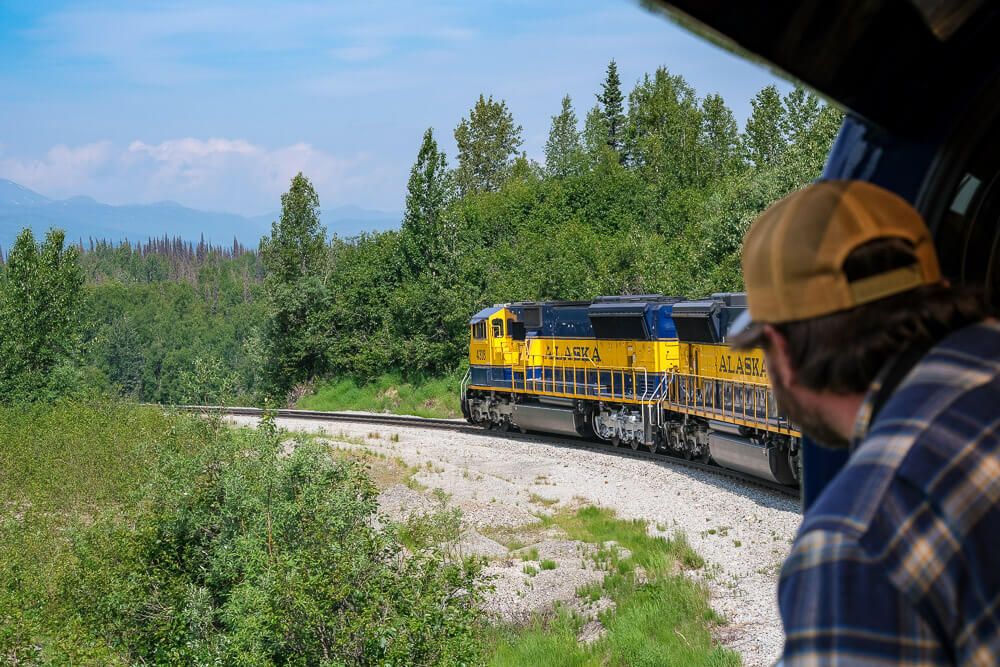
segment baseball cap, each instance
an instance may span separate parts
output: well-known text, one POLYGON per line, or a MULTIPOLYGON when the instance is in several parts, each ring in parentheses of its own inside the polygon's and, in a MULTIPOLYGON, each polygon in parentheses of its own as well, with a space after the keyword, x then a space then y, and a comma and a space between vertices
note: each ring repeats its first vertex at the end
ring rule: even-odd
POLYGON ((919 287, 941 282, 941 273, 931 234, 919 213, 906 201, 891 191, 867 182, 850 180, 829 180, 815 183, 784 197, 766 210, 754 221, 744 237, 742 264, 748 308, 732 325, 728 340, 733 347, 744 348, 758 344, 763 334, 763 325, 811 319, 846 310, 919 287), (914 263, 851 282, 843 269, 845 259, 863 244, 882 239, 901 239, 913 250, 914 263))

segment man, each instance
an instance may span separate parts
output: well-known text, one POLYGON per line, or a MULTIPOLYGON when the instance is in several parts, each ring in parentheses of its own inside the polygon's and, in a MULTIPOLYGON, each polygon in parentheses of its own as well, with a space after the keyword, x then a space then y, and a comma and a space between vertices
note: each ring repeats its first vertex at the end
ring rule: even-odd
POLYGON ((1000 662, 1000 326, 987 316, 979 297, 944 283, 931 237, 919 214, 896 194, 865 182, 830 181, 814 184, 779 201, 756 220, 745 237, 742 261, 751 323, 734 336, 735 347, 763 346, 773 391, 783 411, 809 435, 828 446, 850 448, 849 460, 808 511, 781 574, 778 595, 786 636, 784 665, 939 664, 990 665, 1000 662))

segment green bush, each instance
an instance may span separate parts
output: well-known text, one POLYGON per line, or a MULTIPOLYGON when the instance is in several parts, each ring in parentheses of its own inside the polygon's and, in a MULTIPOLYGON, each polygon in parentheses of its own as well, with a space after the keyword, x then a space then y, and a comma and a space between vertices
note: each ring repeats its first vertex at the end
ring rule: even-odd
POLYGON ((455 418, 461 416, 459 401, 460 386, 464 371, 436 378, 406 379, 397 374, 384 374, 365 384, 346 378, 331 381, 318 387, 315 393, 303 397, 296 406, 303 409, 331 411, 350 410, 359 410, 442 418, 455 418))
MULTIPOLYGON (((305 441, 286 448, 269 421, 256 431, 232 431, 215 422, 186 417, 163 417, 159 412, 126 405, 56 408, 53 417, 38 413, 45 428, 36 434, 40 442, 64 441, 64 451, 95 449, 103 453, 79 477, 102 498, 99 508, 84 498, 55 493, 47 485, 74 486, 74 470, 68 466, 54 474, 36 470, 19 499, 11 487, 4 488, 3 503, 24 508, 0 523, 0 660, 57 664, 318 664, 470 664, 479 660, 475 635, 479 622, 477 563, 450 561, 434 548, 406 553, 393 529, 381 527, 376 518, 376 490, 359 463, 334 460, 322 445, 305 441), (99 411, 133 424, 130 431, 103 427, 99 411), (115 467, 133 458, 133 477, 114 474, 115 467), (56 418, 60 415, 91 425, 83 431, 56 418)), ((34 427, 14 417, 14 429, 0 428, 0 447, 15 449, 11 435, 30 436, 34 427)))

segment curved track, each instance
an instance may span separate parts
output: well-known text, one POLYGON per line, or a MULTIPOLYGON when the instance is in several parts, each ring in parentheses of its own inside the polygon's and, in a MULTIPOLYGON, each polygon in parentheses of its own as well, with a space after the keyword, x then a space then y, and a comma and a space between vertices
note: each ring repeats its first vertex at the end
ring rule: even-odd
MULTIPOLYGON (((718 475, 771 490, 790 497, 799 498, 799 489, 774 483, 754 476, 713 465, 690 461, 670 455, 620 447, 594 440, 588 440, 533 432, 525 436, 515 431, 502 433, 471 424, 464 420, 431 418, 398 415, 345 412, 331 412, 293 409, 279 409, 270 411, 277 417, 333 422, 351 422, 450 430, 485 436, 540 440, 546 443, 590 451, 598 450, 617 455, 669 463, 718 475)), ((214 406, 197 406, 185 405, 172 407, 189 412, 215 413, 240 416, 261 416, 264 411, 258 408, 214 406)))

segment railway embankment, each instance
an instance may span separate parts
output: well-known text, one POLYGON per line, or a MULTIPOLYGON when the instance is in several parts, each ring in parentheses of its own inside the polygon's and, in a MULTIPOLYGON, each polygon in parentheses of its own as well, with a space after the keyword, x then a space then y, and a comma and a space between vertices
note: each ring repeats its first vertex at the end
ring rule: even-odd
MULTIPOLYGON (((547 443, 544 438, 512 439, 436 429, 279 418, 278 426, 328 440, 334 451, 367 458, 380 492, 380 507, 385 514, 402 522, 424 520, 423 532, 437 527, 459 553, 486 557, 492 588, 484 604, 500 622, 530 627, 534 619, 544 618, 576 646, 601 638, 608 630, 602 622, 626 614, 635 598, 608 594, 608 576, 619 569, 631 573, 633 587, 653 579, 653 585, 641 589, 660 591, 660 598, 681 594, 662 592, 657 586, 678 577, 708 593, 704 616, 716 641, 738 653, 746 665, 769 665, 780 653, 782 638, 775 597, 778 571, 799 523, 799 505, 792 499, 769 490, 665 461, 625 458, 547 443), (676 552, 670 572, 661 573, 637 563, 630 547, 602 532, 589 513, 595 512, 612 522, 623 519, 676 552), (615 614, 602 613, 618 604, 624 607, 615 614), (570 614, 580 620, 574 625, 567 620, 570 614)), ((254 417, 230 417, 237 424, 252 424, 254 417)), ((692 640, 680 630, 681 642, 692 640)), ((627 539, 638 539, 634 529, 627 539)))

